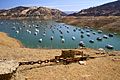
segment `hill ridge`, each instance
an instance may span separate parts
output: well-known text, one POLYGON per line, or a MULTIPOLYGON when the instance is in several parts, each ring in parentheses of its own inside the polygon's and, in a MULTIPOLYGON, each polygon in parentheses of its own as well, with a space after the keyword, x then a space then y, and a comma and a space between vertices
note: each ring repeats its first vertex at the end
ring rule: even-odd
POLYGON ((120 16, 120 0, 116 1, 104 4, 99 6, 93 7, 87 8, 89 9, 84 9, 80 11, 77 13, 70 14, 69 16, 120 16))
POLYGON ((40 7, 42 6, 38 7, 31 7, 17 6, 19 7, 15 7, 10 9, 4 10, 0 10, 0 18, 11 18, 26 17, 31 18, 32 16, 32 18, 47 19, 58 19, 62 17, 62 16, 66 16, 66 13, 63 12, 57 9, 52 9, 45 7, 40 7))

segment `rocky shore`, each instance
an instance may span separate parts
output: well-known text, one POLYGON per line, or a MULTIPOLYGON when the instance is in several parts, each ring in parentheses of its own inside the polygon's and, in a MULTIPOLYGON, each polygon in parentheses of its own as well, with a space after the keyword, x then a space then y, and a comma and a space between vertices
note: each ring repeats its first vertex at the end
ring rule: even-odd
MULTIPOLYGON (((72 63, 67 65, 59 64, 44 64, 40 65, 40 64, 31 65, 27 65, 19 66, 17 70, 12 76, 9 80, 119 80, 120 78, 120 52, 118 51, 109 52, 105 52, 105 54, 95 54, 97 53, 101 53, 101 51, 92 49, 85 48, 81 49, 74 49, 83 51, 83 53, 88 54, 92 56, 101 56, 106 55, 106 57, 102 57, 88 60, 86 61, 86 65, 81 65, 77 63, 72 63), (109 55, 110 54, 112 55, 109 55)), ((4 60, 9 61, 13 60, 18 62, 25 61, 32 61, 41 60, 52 59, 56 56, 62 55, 61 54, 62 49, 35 49, 23 48, 19 45, 18 41, 14 39, 9 37, 4 33, 0 33, 0 60, 4 60), (7 44, 8 43, 10 44, 7 44)))

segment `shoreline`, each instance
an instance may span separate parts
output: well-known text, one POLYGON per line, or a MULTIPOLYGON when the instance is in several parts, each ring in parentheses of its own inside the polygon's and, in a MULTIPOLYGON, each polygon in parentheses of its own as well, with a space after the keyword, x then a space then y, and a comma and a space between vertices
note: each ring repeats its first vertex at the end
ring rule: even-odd
MULTIPOLYGON (((32 49, 36 49, 40 50, 38 49, 45 50, 68 50, 81 49, 88 49, 95 50, 99 50, 99 48, 90 48, 86 47, 80 48, 75 48, 71 49, 67 48, 68 49, 60 48, 61 49, 57 48, 52 49, 50 48, 33 48, 25 47, 20 40, 17 39, 10 36, 8 36, 10 35, 4 32, 0 32, 0 38, 5 39, 5 40, 1 40, 3 41, 3 43, 1 42, 0 41, 0 46, 4 46, 12 48, 20 48, 32 49), (9 42, 10 40, 10 43, 9 44, 5 43, 4 42, 5 41, 6 43, 6 41, 6 37, 9 42), (15 47, 16 46, 12 46, 13 43, 14 45, 17 44, 17 46, 15 47), (2 38, 1 36, 2 34, 2 38)), ((110 50, 102 49, 108 52, 118 51, 120 50, 110 50)))
MULTIPOLYGON (((4 35, 3 36, 2 38, 4 38, 4 36, 9 38, 11 41, 12 42, 16 41, 14 42, 20 45, 18 47, 9 47, 12 48, 24 48, 29 49, 42 50, 75 50, 73 49, 67 49, 61 48, 63 49, 57 49, 45 48, 32 48, 26 47, 21 43, 22 42, 18 40, 18 39, 10 37, 7 33, 3 32, 0 32, 0 35, 4 35)), ((0 46, 4 46, 8 47, 10 46, 5 45, 1 45, 0 43, 0 46)), ((98 49, 94 49, 92 50, 96 50, 98 49)), ((91 48, 86 48, 89 49, 91 48)), ((0 37, 1 39, 1 36, 0 37)), ((11 42, 11 44, 12 44, 12 43, 11 42)))
POLYGON ((83 27, 87 26, 91 28, 99 29, 104 30, 110 32, 118 32, 116 33, 120 34, 120 23, 119 25, 120 21, 120 16, 67 16, 63 18, 57 21, 57 22, 61 22, 71 25, 81 27, 85 28, 83 27))
POLYGON ((7 36, 15 40, 16 40, 16 41, 20 46, 20 48, 25 48, 25 47, 20 40, 19 40, 15 38, 10 37, 7 33, 5 33, 7 36))
POLYGON ((7 47, 11 47, 24 48, 23 44, 18 40, 9 36, 8 34, 4 32, 0 32, 0 36, 1 40, 0 45, 7 46, 7 47), (6 42, 6 43, 5 44, 5 42, 6 42))
MULTIPOLYGON (((85 48, 81 49, 72 49, 77 51, 78 50, 83 51, 84 54, 87 54, 94 57, 100 56, 107 55, 111 54, 113 56, 109 56, 92 59, 85 61, 86 63, 86 65, 81 65, 77 63, 72 63, 67 65, 52 63, 41 64, 29 65, 22 65, 17 68, 16 72, 15 72, 10 80, 47 80, 65 80, 63 79, 70 80, 103 80, 101 79, 107 80, 114 79, 118 80, 120 79, 119 74, 120 76, 120 61, 114 61, 116 60, 120 60, 120 51, 105 52, 105 54, 101 54, 101 53, 102 52, 97 50, 88 48, 85 48), (96 54, 96 53, 100 53, 100 54, 96 54), (117 75, 114 75, 115 74, 117 75)), ((19 46, 17 47, 10 47, 7 45, 0 45, 0 60, 12 61, 11 60, 18 62, 31 61, 45 60, 54 59, 56 55, 57 56, 60 56, 62 52, 62 50, 66 50, 66 49, 39 49, 27 48, 23 48, 19 46)), ((17 43, 18 45, 18 41, 16 39, 6 38, 12 40, 11 44, 14 43, 14 44, 17 43)), ((8 37, 6 33, 1 33, 0 31, 0 34, 6 35, 8 37)), ((72 50, 71 49, 67 49, 68 50, 72 50)), ((5 78, 7 78, 6 76, 5 78)))

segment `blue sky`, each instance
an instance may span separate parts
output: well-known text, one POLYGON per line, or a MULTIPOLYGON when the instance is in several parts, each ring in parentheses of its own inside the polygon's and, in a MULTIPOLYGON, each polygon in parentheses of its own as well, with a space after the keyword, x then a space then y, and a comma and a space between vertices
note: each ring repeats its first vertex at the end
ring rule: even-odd
POLYGON ((106 3, 114 1, 117 1, 115 0, 0 0, 0 9, 7 9, 12 8, 18 6, 43 6, 51 8, 55 8, 59 9, 63 11, 81 11, 79 10, 83 9, 96 6, 106 3))

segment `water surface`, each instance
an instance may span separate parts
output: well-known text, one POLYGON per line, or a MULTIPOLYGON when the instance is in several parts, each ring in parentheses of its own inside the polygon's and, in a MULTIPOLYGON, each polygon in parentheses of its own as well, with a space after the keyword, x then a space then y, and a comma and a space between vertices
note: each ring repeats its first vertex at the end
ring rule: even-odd
POLYGON ((49 21, 30 20, 29 20, 0 20, 0 31, 8 33, 8 35, 21 41, 25 47, 34 48, 53 48, 57 49, 62 48, 67 48, 71 49, 72 48, 76 48, 80 47, 79 45, 80 41, 83 41, 85 43, 85 47, 94 48, 102 48, 107 49, 104 47, 108 44, 112 45, 114 48, 114 50, 120 50, 120 35, 115 35, 112 37, 108 37, 108 39, 103 38, 103 35, 108 35, 109 33, 103 31, 102 33, 98 33, 98 31, 94 29, 86 28, 82 28, 75 26, 68 25, 63 23, 58 23, 54 21, 49 20, 49 21), (98 41, 97 38, 97 37, 101 37, 102 39, 102 41, 98 41), (94 40, 94 43, 91 43, 88 41, 93 40, 94 40), (43 39, 42 40, 40 43, 39 39, 43 39), (63 44, 62 39, 64 39, 64 43, 63 44), (81 37, 82 34, 84 38, 81 37), (51 39, 52 36, 52 41, 51 39), (96 34, 93 34, 94 33, 96 34), (89 35, 91 36, 88 36, 89 35), (76 39, 73 39, 74 38, 76 39))

